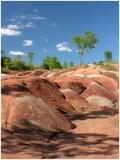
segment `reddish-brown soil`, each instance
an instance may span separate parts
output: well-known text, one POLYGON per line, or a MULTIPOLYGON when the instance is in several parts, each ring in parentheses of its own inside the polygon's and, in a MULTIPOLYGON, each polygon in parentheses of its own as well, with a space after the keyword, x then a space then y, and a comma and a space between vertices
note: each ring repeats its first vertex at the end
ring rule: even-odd
POLYGON ((69 69, 49 71, 45 70, 25 72, 13 73, 6 75, 2 75, 2 132, 1 136, 2 154, 2 159, 52 159, 56 158, 69 159, 119 159, 119 126, 118 121, 119 117, 118 100, 118 72, 106 71, 91 64, 89 67, 80 69, 79 67, 74 67, 69 69), (23 118, 27 120, 26 123, 27 125, 23 127, 20 122, 23 118), (13 127, 17 126, 17 128, 13 127))
POLYGON ((92 158, 93 159, 118 159, 118 144, 119 146, 118 139, 118 114, 119 113, 114 110, 111 110, 107 111, 102 111, 90 112, 86 114, 79 114, 71 118, 73 123, 77 126, 76 128, 71 130, 67 133, 62 133, 57 136, 56 136, 49 140, 45 139, 41 137, 40 133, 27 133, 27 134, 19 132, 14 134, 6 132, 4 129, 2 132, 2 158, 7 159, 7 158, 18 159, 32 159, 39 158, 37 159, 44 158, 64 158, 75 158, 80 159, 84 158, 88 159, 92 158))

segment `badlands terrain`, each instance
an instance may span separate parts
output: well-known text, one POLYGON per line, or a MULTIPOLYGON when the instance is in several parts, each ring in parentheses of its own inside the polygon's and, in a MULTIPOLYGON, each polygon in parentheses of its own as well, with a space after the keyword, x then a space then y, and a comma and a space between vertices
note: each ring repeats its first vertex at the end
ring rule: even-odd
POLYGON ((115 65, 117 71, 108 71, 92 64, 87 67, 81 68, 78 66, 72 68, 60 70, 54 70, 50 71, 41 69, 37 69, 32 71, 16 72, 12 72, 8 74, 2 74, 1 79, 2 79, 1 88, 2 95, 1 95, 2 139, 2 159, 41 159, 39 158, 48 159, 60 158, 85 159, 118 159, 118 147, 119 143, 118 126, 118 114, 119 110, 118 105, 118 80, 118 65, 115 65))

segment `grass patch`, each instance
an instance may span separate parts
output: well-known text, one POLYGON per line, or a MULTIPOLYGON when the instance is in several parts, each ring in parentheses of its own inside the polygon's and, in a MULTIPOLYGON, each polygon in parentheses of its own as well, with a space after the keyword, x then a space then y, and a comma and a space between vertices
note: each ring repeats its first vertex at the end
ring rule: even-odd
POLYGON ((117 69, 112 65, 116 63, 112 61, 108 62, 100 61, 95 64, 99 66, 100 66, 100 67, 109 71, 113 70, 111 71, 117 71, 117 69))

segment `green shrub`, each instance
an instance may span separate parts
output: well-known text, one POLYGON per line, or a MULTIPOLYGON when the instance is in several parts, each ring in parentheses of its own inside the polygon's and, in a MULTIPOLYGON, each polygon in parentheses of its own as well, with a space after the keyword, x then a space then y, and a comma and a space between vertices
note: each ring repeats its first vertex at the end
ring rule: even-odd
POLYGON ((96 64, 99 65, 103 65, 105 63, 101 60, 96 64))
POLYGON ((9 68, 12 64, 12 62, 11 58, 7 57, 1 57, 1 67, 5 68, 9 68))
POLYGON ((65 60, 62 66, 63 70, 64 69, 68 68, 67 60, 66 62, 65 60))
POLYGON ((10 69, 13 70, 18 70, 16 71, 25 70, 29 70, 33 68, 34 66, 31 64, 26 64, 25 61, 21 60, 21 56, 19 55, 17 55, 15 59, 11 59, 10 57, 4 56, 1 57, 1 71, 4 73, 8 73, 10 69))
POLYGON ((112 71, 110 70, 115 71, 116 71, 116 68, 112 66, 112 65, 107 63, 107 64, 102 65, 101 67, 109 71, 112 71))
POLYGON ((41 68, 41 65, 40 64, 36 64, 35 63, 34 68, 39 68, 37 69, 41 68))
POLYGON ((62 67, 58 59, 56 58, 58 57, 54 57, 46 56, 43 60, 42 66, 41 67, 45 69, 51 70, 52 69, 61 69, 62 67))
POLYGON ((72 61, 70 61, 70 67, 74 67, 74 62, 72 61))
POLYGON ((9 68, 5 67, 7 68, 1 67, 1 72, 4 73, 8 73, 9 72, 9 68))
POLYGON ((22 70, 26 70, 26 65, 24 61, 22 60, 15 59, 12 61, 12 65, 9 67, 10 69, 19 71, 22 70))
POLYGON ((24 66, 24 70, 30 70, 34 68, 34 66, 30 64, 27 64, 24 66))

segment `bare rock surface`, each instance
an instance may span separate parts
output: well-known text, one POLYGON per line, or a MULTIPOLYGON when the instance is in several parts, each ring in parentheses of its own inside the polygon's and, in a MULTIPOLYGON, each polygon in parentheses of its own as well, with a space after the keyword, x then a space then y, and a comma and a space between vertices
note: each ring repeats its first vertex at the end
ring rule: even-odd
MULTIPOLYGON (((54 105, 49 104, 47 100, 48 96, 51 96, 50 93, 57 96, 55 100, 59 103, 59 99, 60 97, 63 104, 63 105, 68 104, 68 108, 64 111, 69 111, 69 106, 73 111, 73 107, 70 104, 66 102, 62 94, 58 89, 58 87, 54 82, 53 84, 47 80, 45 80, 33 81, 37 79, 32 78, 32 80, 33 90, 31 91, 32 86, 27 88, 27 85, 25 84, 26 80, 26 78, 23 80, 16 80, 12 79, 8 80, 4 80, 1 90, 2 96, 2 104, 1 108, 2 112, 2 126, 4 129, 11 130, 15 128, 22 129, 30 129, 34 130, 37 129, 48 133, 48 135, 51 135, 51 132, 56 132, 67 131, 75 126, 61 113, 55 109, 55 101, 54 103, 53 101, 54 105), (35 84, 39 85, 38 86, 37 90, 35 90, 35 84), (42 94, 38 94, 36 93, 41 93, 42 94), (40 83, 35 83, 38 82, 40 83), (41 85, 41 90, 40 88, 41 85)), ((64 106, 62 106, 63 108, 64 110, 64 106)), ((42 134, 42 132, 39 133, 42 134)))
POLYGON ((41 134, 45 132, 49 134, 50 136, 51 132, 67 131, 72 128, 72 124, 59 112, 49 105, 42 99, 33 95, 29 94, 26 94, 22 96, 8 96, 4 95, 2 98, 3 102, 2 103, 2 127, 5 129, 12 130, 14 131, 15 129, 30 130, 38 130, 39 134, 41 134))
POLYGON ((119 140, 118 117, 119 112, 118 83, 119 78, 118 73, 118 65, 114 64, 116 71, 107 71, 99 66, 91 65, 81 68, 78 66, 71 68, 60 70, 54 70, 50 71, 44 70, 36 70, 24 72, 10 72, 12 73, 2 75, 2 86, 1 91, 2 95, 1 99, 2 123, 2 158, 7 159, 9 158, 14 159, 38 159, 45 158, 52 159, 56 158, 89 159, 118 159, 119 151, 118 153, 119 140))
POLYGON ((112 101, 104 97, 95 95, 93 95, 88 97, 87 96, 87 100, 91 105, 95 105, 103 107, 113 107, 113 105, 112 101))
MULTIPOLYGON (((117 96, 113 91, 109 90, 103 86, 99 83, 95 81, 94 80, 84 92, 82 95, 84 98, 88 98, 90 96, 95 95, 96 97, 96 95, 100 97, 103 97, 109 99, 114 103, 117 99, 117 96)), ((100 105, 100 102, 99 103, 100 105)))
POLYGON ((105 76, 100 76, 102 77, 97 78, 99 77, 95 78, 96 81, 100 83, 106 88, 112 91, 116 92, 119 86, 118 85, 118 80, 115 79, 111 77, 105 76))
POLYGON ((30 79, 25 80, 24 83, 29 90, 37 96, 40 96, 41 97, 50 104, 52 105, 59 110, 63 111, 64 112, 70 112, 74 111, 74 109, 70 104, 66 102, 64 95, 58 90, 58 85, 57 87, 56 83, 52 83, 45 79, 37 78, 31 78, 33 79, 28 80, 30 79))
POLYGON ((86 100, 87 99, 85 99, 79 94, 71 89, 67 88, 68 89, 60 89, 61 92, 65 95, 66 99, 66 101, 67 101, 74 107, 76 112, 78 113, 81 112, 79 113, 89 111, 95 108, 92 108, 95 106, 91 106, 86 100))

